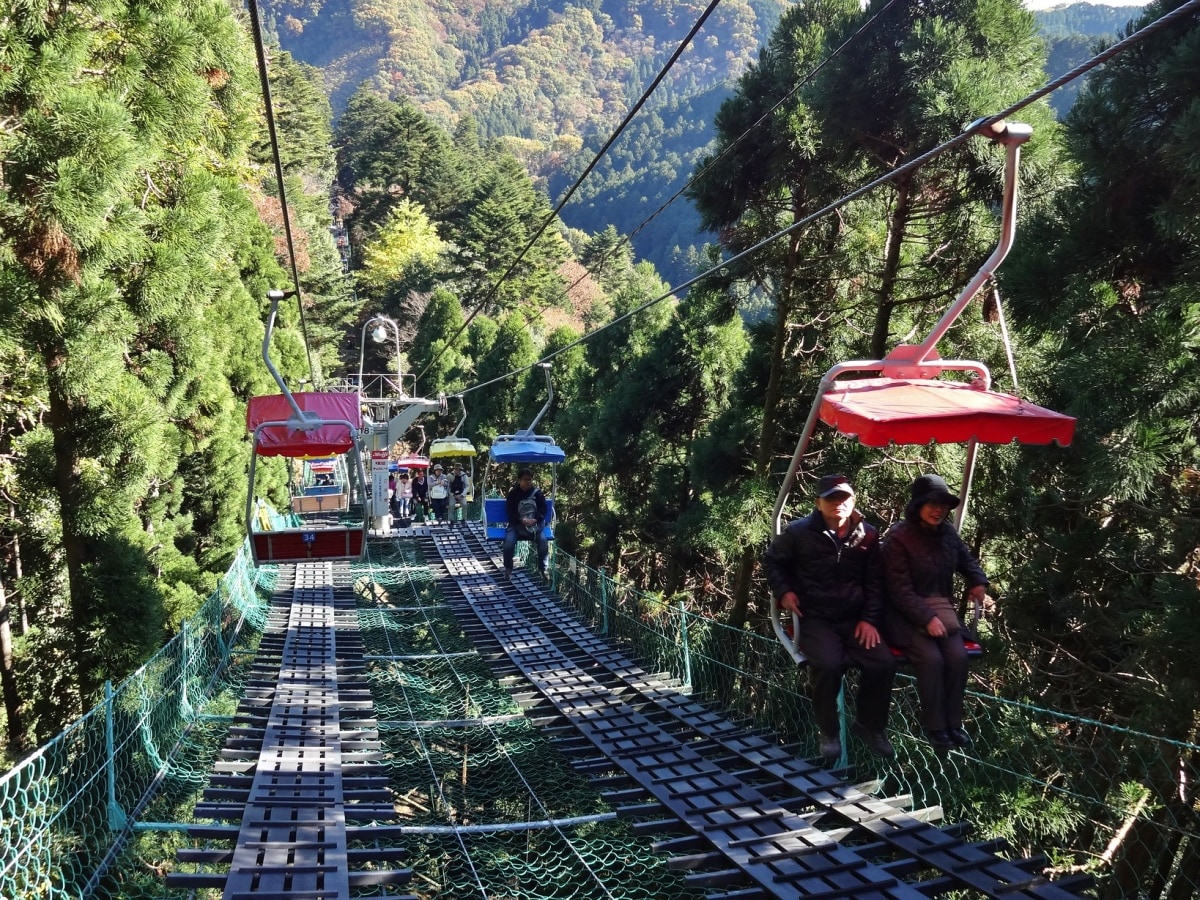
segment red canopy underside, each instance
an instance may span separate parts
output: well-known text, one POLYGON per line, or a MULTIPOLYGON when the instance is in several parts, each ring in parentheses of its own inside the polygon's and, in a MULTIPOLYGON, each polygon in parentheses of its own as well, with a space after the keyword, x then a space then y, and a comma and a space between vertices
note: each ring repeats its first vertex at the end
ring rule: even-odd
MULTIPOLYGON (((260 456, 310 457, 323 457, 347 452, 354 445, 354 433, 344 424, 331 423, 304 430, 287 425, 265 427, 259 434, 255 450, 260 456)), ((358 395, 353 393, 312 392, 292 394, 302 412, 315 414, 320 420, 349 421, 357 430, 361 425, 360 401, 358 395)), ((251 397, 247 410, 247 428, 252 434, 262 423, 293 420, 295 414, 286 397, 281 394, 251 397)))
POLYGON ((405 455, 396 460, 395 464, 397 468, 422 469, 427 469, 430 465, 430 460, 425 457, 417 455, 405 455))
POLYGON ((1053 441, 1067 447, 1073 438, 1075 419, 1023 401, 1014 396, 975 388, 965 383, 932 380, 877 378, 836 382, 822 400, 820 415, 822 420, 844 434, 857 437, 862 444, 876 447, 890 444, 924 444, 934 440, 945 443, 962 443, 973 439, 985 443, 1047 444, 1053 441))

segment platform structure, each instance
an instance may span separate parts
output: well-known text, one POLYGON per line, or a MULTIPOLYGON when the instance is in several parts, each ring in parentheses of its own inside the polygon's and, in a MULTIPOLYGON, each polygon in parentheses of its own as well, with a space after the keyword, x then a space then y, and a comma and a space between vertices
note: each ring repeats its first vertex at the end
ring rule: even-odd
POLYGON ((368 844, 395 840, 399 831, 384 824, 396 818, 384 770, 352 590, 335 591, 333 562, 297 564, 293 590, 278 592, 248 688, 195 817, 241 824, 193 825, 187 832, 200 841, 232 842, 232 848, 181 849, 179 861, 215 867, 209 871, 172 873, 166 881, 172 887, 223 889, 222 900, 351 900, 352 889, 407 883, 410 870, 386 868, 386 864, 405 855, 398 847, 350 849, 351 843, 368 844), (215 870, 228 862, 227 872, 215 870))

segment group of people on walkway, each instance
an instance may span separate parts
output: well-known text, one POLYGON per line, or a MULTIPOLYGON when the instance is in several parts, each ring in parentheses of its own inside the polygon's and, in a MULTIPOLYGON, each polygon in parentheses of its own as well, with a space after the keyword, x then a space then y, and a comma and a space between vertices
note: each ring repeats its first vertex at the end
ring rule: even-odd
MULTIPOLYGON (((453 521, 457 510, 461 509, 465 519, 467 499, 471 490, 471 481, 462 464, 455 462, 451 474, 447 475, 441 463, 433 465, 428 477, 423 468, 411 473, 404 467, 389 477, 389 492, 391 500, 391 513, 394 518, 410 518, 419 508, 428 520, 435 523, 453 521)), ((544 529, 548 523, 549 507, 544 493, 534 482, 532 469, 522 468, 505 498, 508 516, 503 548, 503 558, 506 577, 511 578, 517 541, 524 540, 536 543, 539 574, 545 577, 550 545, 544 529)))
POLYGON ((837 703, 845 670, 853 665, 861 670, 855 718, 851 728, 879 756, 890 758, 895 752, 887 736, 887 722, 896 663, 890 647, 900 649, 913 665, 921 707, 921 723, 928 740, 938 751, 970 746, 973 740, 962 727, 968 658, 952 595, 955 574, 963 577, 972 602, 983 602, 989 580, 947 516, 960 502, 940 476, 931 473, 914 479, 903 518, 882 537, 857 509, 854 488, 845 476, 836 473, 820 478, 814 513, 789 525, 771 544, 762 562, 771 590, 782 608, 801 617, 799 645, 812 669, 812 696, 821 756, 836 760, 842 753, 837 703))
POLYGON ((441 463, 434 464, 428 477, 423 468, 417 468, 413 474, 405 467, 389 477, 389 489, 392 517, 398 519, 410 519, 419 509, 424 518, 432 522, 452 522, 456 517, 457 511, 461 509, 464 519, 466 515, 466 504, 471 492, 471 481, 461 462, 455 462, 449 475, 441 463))

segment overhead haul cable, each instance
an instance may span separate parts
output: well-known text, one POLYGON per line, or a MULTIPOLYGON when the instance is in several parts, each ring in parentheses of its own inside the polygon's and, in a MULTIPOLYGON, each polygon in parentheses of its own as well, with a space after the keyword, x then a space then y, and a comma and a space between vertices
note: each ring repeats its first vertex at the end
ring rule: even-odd
POLYGON ((678 296, 680 292, 734 264, 749 258, 774 242, 799 230, 887 183, 900 179, 948 151, 956 148, 1017 112, 1131 48, 1169 26, 1200 10, 1200 0, 1189 1, 1135 32, 999 112, 975 121, 959 134, 773 234, 581 337, 534 362, 482 383, 474 385, 459 392, 464 395, 521 374, 570 350, 595 336, 668 298, 678 296))
MULTIPOLYGON (((595 268, 599 269, 622 248, 632 244, 633 238, 678 199, 767 120, 803 87, 812 81, 820 71, 873 26, 898 0, 891 0, 860 27, 796 83, 773 105, 699 170, 667 200, 616 244, 597 261, 595 268)), ((560 293, 555 300, 542 305, 543 310, 558 300, 564 299, 589 276, 597 274, 588 268, 560 293)), ((493 352, 496 344, 476 363, 476 367, 493 352)), ((529 324, 531 317, 526 315, 524 324, 529 324)))
POLYGON ((270 89, 265 48, 262 36, 257 0, 249 0, 249 9, 267 125, 276 179, 293 287, 299 311, 302 333, 308 365, 310 378, 315 385, 317 381, 309 340, 296 259, 296 255, 288 208, 277 132, 270 89))

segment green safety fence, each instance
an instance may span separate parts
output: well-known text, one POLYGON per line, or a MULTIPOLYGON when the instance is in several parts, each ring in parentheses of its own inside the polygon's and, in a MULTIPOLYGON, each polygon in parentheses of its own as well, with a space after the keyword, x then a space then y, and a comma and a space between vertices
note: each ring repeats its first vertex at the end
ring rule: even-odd
MULTIPOLYGON (((878 761, 859 741, 843 741, 848 755, 841 761, 876 794, 910 796, 915 809, 940 809, 946 821, 971 822, 976 837, 1004 839, 1021 856, 1046 855, 1045 872, 1051 877, 1085 871, 1095 876, 1097 897, 1179 900, 1200 896, 1200 793, 1197 783, 1200 747, 976 691, 968 692, 968 729, 975 737, 974 749, 937 755, 919 736, 919 705, 914 678, 902 669, 894 692, 890 736, 898 754, 894 762, 878 761)), ((636 591, 556 550, 551 581, 562 598, 599 632, 628 648, 650 671, 667 673, 689 691, 798 743, 801 753, 815 756, 817 736, 808 702, 808 669, 795 667, 774 639, 747 629, 737 630, 678 604, 636 591)), ((844 708, 843 737, 853 712, 844 708)), ((854 696, 852 672, 846 694, 854 696)))
MULTIPOLYGON (((421 897, 620 898, 698 897, 601 798, 527 719, 461 630, 414 546, 372 541, 368 559, 351 567, 387 769, 414 877, 402 891, 421 897)), ((0 898, 217 898, 220 892, 172 892, 163 885, 179 847, 194 845, 184 832, 225 737, 248 660, 263 624, 274 567, 252 570, 243 554, 189 626, 144 667, 112 691, 108 700, 0 780, 0 898)), ((912 678, 901 674, 894 697, 892 736, 898 759, 885 763, 848 738, 843 764, 857 782, 878 796, 910 796, 912 807, 973 824, 976 838, 1003 837, 1022 857, 1044 852, 1049 874, 1086 870, 1096 875, 1098 897, 1184 899, 1200 894, 1200 830, 1191 773, 1200 748, 978 692, 969 695, 969 728, 978 740, 974 751, 937 755, 915 737, 918 703, 912 678)), ((635 591, 555 550, 551 582, 570 608, 656 673, 795 744, 803 756, 816 752, 805 678, 772 640, 635 591)), ((361 896, 393 896, 380 887, 361 896)))
POLYGON ((202 748, 214 739, 200 711, 221 702, 236 703, 238 668, 234 648, 262 628, 266 608, 245 546, 215 591, 173 639, 118 687, 107 684, 105 701, 0 778, 0 896, 8 900, 51 898, 74 900, 99 892, 103 896, 121 896, 102 889, 156 799, 198 791, 207 779, 208 755, 202 748))

